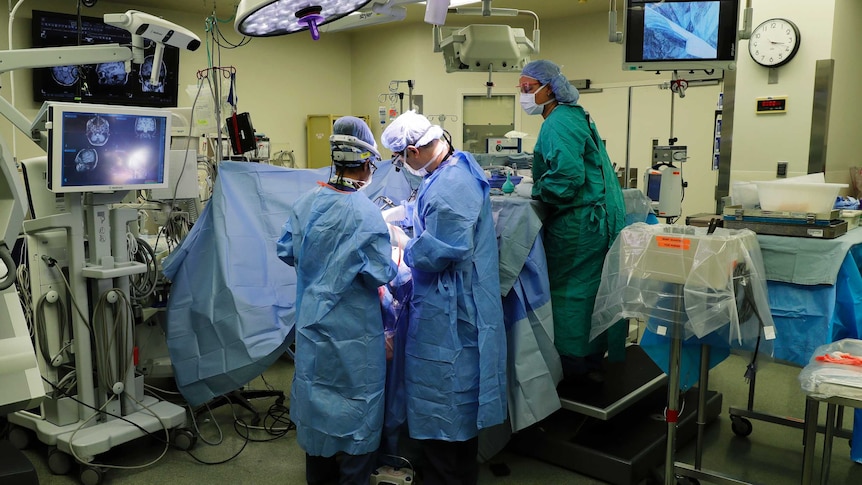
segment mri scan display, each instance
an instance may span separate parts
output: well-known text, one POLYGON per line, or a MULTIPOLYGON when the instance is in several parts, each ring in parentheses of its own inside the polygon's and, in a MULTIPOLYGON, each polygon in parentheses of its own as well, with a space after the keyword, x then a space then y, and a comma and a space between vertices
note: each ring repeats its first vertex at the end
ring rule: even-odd
POLYGON ((96 65, 96 71, 98 78, 99 85, 112 86, 124 86, 128 80, 128 74, 125 69, 125 62, 109 62, 96 65))
POLYGON ((79 75, 77 66, 56 66, 51 68, 50 67, 52 78, 56 83, 66 87, 73 86, 79 81, 79 75))
POLYGON ((110 135, 110 123, 104 118, 97 115, 86 122, 86 136, 90 144, 94 146, 102 146, 106 144, 110 135))
POLYGON ((53 136, 61 136, 62 186, 69 187, 122 186, 161 183, 164 177, 167 131, 167 116, 161 117, 152 115, 125 113, 118 107, 116 113, 108 112, 64 111, 59 120, 54 120, 55 129, 60 131, 53 136))
POLYGON ((94 171, 98 164, 98 152, 94 149, 86 148, 81 150, 76 154, 74 162, 75 162, 75 168, 76 172, 85 172, 94 171))
POLYGON ((161 67, 159 71, 158 82, 157 84, 150 84, 153 67, 154 56, 147 56, 141 65, 139 71, 139 79, 141 83, 141 88, 143 92, 164 92, 165 88, 165 79, 167 71, 167 67, 163 61, 160 63, 161 67))

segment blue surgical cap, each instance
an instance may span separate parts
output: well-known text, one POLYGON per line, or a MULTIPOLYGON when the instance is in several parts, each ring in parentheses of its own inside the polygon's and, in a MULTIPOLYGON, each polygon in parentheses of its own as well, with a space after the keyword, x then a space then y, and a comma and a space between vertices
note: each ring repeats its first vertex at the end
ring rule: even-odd
POLYGON ((529 63, 522 69, 521 76, 528 77, 534 79, 543 84, 547 84, 553 92, 557 101, 562 104, 576 104, 579 98, 579 92, 567 79, 561 72, 560 67, 551 61, 543 60, 537 60, 529 63))
POLYGON ((337 119, 333 125, 333 134, 353 136, 377 149, 376 142, 370 128, 362 119, 351 116, 345 116, 337 119))
POLYGON ((412 145, 418 147, 422 147, 443 136, 443 129, 438 125, 434 125, 424 116, 415 112, 414 110, 410 110, 397 117, 384 131, 380 138, 383 146, 394 152, 403 152, 407 146, 412 145))

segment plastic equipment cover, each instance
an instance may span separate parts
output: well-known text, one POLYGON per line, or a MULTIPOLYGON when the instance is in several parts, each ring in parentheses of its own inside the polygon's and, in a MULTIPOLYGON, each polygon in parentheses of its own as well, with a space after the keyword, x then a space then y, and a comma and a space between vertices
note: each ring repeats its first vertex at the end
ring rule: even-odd
MULTIPOLYGON (((846 353, 858 357, 862 357, 862 340, 854 339, 843 339, 838 341, 818 347, 814 353, 809 364, 805 366, 798 377, 803 392, 815 398, 841 397, 856 400, 862 400, 862 366, 821 362, 816 360, 818 356, 840 352, 846 353)), ((851 459, 857 463, 862 463, 862 446, 858 443, 862 442, 862 428, 859 424, 862 419, 862 409, 857 408, 854 413, 853 420, 854 424, 851 445, 851 459)))
POLYGON ((630 225, 636 222, 645 222, 649 224, 656 224, 658 221, 651 207, 651 200, 639 189, 630 188, 622 190, 626 211, 625 222, 626 226, 630 225))
POLYGON ((817 348, 808 365, 803 368, 798 377, 803 391, 814 398, 821 398, 842 397, 862 401, 862 340, 852 339, 843 339, 817 348), (856 358, 856 364, 819 361, 818 357, 829 355, 837 358, 840 354, 847 354, 856 358))
POLYGON ((729 324, 728 344, 755 341, 762 331, 756 319, 759 313, 766 339, 774 339, 774 326, 769 310, 762 258, 755 233, 749 230, 731 230, 720 228, 708 236, 707 229, 686 226, 651 225, 636 223, 623 229, 606 257, 593 315, 591 338, 598 336, 621 318, 640 318, 647 321, 648 330, 665 336, 678 324, 682 325, 680 338, 686 339, 694 335, 701 338, 729 324), (739 312, 741 303, 755 311, 744 312, 744 320, 740 321, 739 312))
POLYGON ((191 406, 197 406, 215 397, 237 389, 265 371, 288 347, 295 322, 295 272, 277 259, 275 244, 288 217, 288 208, 295 198, 329 177, 329 168, 314 170, 293 170, 259 164, 222 161, 212 198, 185 240, 165 261, 163 271, 172 283, 167 315, 167 343, 178 388, 191 406))

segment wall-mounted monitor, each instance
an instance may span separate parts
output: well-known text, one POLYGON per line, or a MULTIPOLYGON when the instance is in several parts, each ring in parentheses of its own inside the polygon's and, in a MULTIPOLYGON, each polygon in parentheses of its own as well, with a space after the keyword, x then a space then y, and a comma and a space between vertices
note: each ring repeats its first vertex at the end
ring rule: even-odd
POLYGON ((111 192, 144 189, 159 189, 168 187, 167 167, 170 141, 171 113, 166 109, 137 107, 65 103, 50 103, 45 106, 48 131, 48 188, 53 192, 111 192))
MULTIPOLYGON (((165 47, 157 85, 150 82, 153 67, 155 44, 145 39, 145 60, 141 65, 131 64, 131 70, 127 73, 123 61, 77 66, 62 66, 33 69, 33 101, 76 101, 105 104, 121 104, 139 106, 176 107, 178 102, 179 52, 177 48, 169 46, 165 47)), ((127 46, 131 44, 131 34, 126 30, 105 24, 101 18, 69 14, 32 10, 32 47, 60 47, 81 45, 118 44, 127 46)))
POLYGON ((737 46, 737 28, 739 13, 739 0, 626 0, 623 70, 665 71, 678 70, 734 70, 737 46))

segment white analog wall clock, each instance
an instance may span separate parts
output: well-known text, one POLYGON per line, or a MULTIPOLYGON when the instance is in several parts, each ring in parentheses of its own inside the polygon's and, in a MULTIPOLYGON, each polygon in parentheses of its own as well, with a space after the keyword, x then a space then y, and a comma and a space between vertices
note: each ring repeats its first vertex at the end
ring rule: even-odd
POLYGON ((792 21, 782 18, 774 18, 763 22, 754 29, 749 40, 749 53, 752 59, 759 65, 772 68, 781 66, 791 61, 797 53, 800 45, 800 32, 797 26, 792 21))

